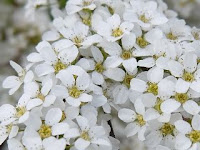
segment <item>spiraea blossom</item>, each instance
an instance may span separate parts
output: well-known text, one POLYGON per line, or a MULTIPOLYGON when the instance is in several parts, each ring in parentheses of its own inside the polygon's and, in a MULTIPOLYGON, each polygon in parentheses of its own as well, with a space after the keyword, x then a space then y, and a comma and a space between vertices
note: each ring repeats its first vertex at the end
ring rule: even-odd
MULTIPOLYGON (((3 87, 9 89, 9 95, 13 94, 19 89, 23 92, 16 106, 5 104, 0 107, 0 144, 7 142, 9 150, 103 150, 127 150, 127 146, 130 150, 140 149, 136 145, 126 144, 136 138, 149 150, 200 150, 200 144, 200 52, 200 34, 199 29, 189 27, 184 20, 178 19, 173 11, 168 10, 167 5, 161 0, 68 0, 64 9, 53 10, 52 28, 44 33, 41 41, 35 47, 36 51, 27 56, 28 65, 23 67, 10 60, 11 65, 18 74, 7 77, 3 83, 3 87)), ((46 5, 46 1, 30 2, 26 5, 46 5)))

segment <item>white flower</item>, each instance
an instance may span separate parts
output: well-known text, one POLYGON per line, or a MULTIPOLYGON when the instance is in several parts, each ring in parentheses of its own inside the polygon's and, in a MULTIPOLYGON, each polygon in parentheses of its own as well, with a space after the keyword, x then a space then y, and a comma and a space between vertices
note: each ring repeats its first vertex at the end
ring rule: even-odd
POLYGON ((19 129, 19 127, 15 125, 9 124, 11 125, 7 125, 3 126, 5 125, 0 125, 0 145, 2 145, 2 144, 7 138, 10 139, 14 138, 17 134, 19 129))
POLYGON ((23 83, 26 83, 32 81, 32 80, 34 76, 33 72, 30 70, 28 69, 32 66, 28 65, 25 70, 19 65, 16 63, 12 61, 10 61, 10 64, 15 71, 16 71, 18 75, 16 76, 10 76, 5 79, 2 86, 4 87, 2 88, 6 88, 10 89, 9 91, 9 95, 11 95, 15 93, 20 87, 23 83))
MULTIPOLYGON (((125 34, 129 34, 132 29, 133 29, 134 25, 132 23, 126 22, 122 22, 119 15, 118 14, 114 14, 114 15, 108 18, 107 19, 106 21, 100 20, 93 20, 94 23, 95 21, 95 26, 93 27, 97 32, 98 34, 102 36, 107 40, 113 42, 122 38, 125 34)), ((100 18, 96 18, 94 19, 98 19, 100 18)))
POLYGON ((55 87, 54 91, 56 95, 66 99, 67 103, 68 103, 73 106, 76 107, 80 106, 81 103, 85 103, 93 101, 92 100, 92 96, 86 93, 85 90, 89 87, 90 83, 90 77, 81 67, 75 66, 71 66, 66 70, 60 71, 60 73, 58 73, 56 77, 61 80, 64 86, 59 85, 55 86, 55 87))
POLYGON ((30 98, 29 95, 23 94, 19 100, 17 106, 15 107, 9 104, 5 104, 0 107, 0 115, 1 113, 0 120, 2 125, 6 125, 10 124, 14 122, 21 123, 25 122, 29 117, 29 111, 27 110, 27 106, 26 106, 30 98))
POLYGON ((36 74, 40 77, 41 76, 47 75, 53 73, 57 73, 61 70, 65 69, 66 68, 75 60, 78 55, 79 52, 76 46, 72 46, 73 44, 73 43, 67 40, 61 40, 56 42, 51 46, 48 42, 44 41, 38 44, 36 48, 39 53, 33 53, 28 56, 28 60, 32 62, 40 62, 44 61, 44 63, 41 63, 36 66, 35 70, 36 74))
MULTIPOLYGON (((52 136, 62 135, 69 129, 69 125, 65 122, 60 122, 60 121, 62 118, 62 113, 61 109, 57 108, 51 108, 47 113, 45 117, 45 120, 42 121, 39 117, 40 116, 35 116, 37 117, 32 119, 35 119, 31 121, 31 119, 26 123, 27 125, 26 130, 25 128, 24 134, 22 138, 22 142, 24 146, 28 149, 40 149, 43 147, 50 149, 49 146, 49 145, 54 144, 51 146, 56 147, 62 147, 63 150, 64 150, 66 143, 67 142, 63 139, 56 139, 52 136), (34 138, 34 140, 31 139, 34 138)), ((36 112, 34 113, 39 113, 37 112, 36 112)))
POLYGON ((80 11, 84 9, 93 10, 97 7, 96 6, 94 3, 95 0, 79 0, 73 1, 75 0, 70 0, 67 2, 66 9, 68 14, 70 15, 80 11))
POLYGON ((122 47, 116 42, 109 42, 105 41, 100 43, 100 45, 109 56, 106 59, 104 63, 104 65, 108 68, 114 68, 118 67, 122 64, 126 71, 132 73, 137 67, 137 61, 134 57, 133 52, 133 48, 136 38, 134 34, 130 33, 129 35, 124 35, 121 40, 122 42, 122 47))
POLYGON ((102 39, 102 37, 100 35, 96 34, 90 35, 89 32, 89 27, 81 22, 79 21, 77 22, 76 22, 72 28, 67 28, 62 30, 61 34, 66 38, 72 41, 74 44, 75 45, 79 48, 87 48, 92 45, 96 43, 99 43, 102 39))
POLYGON ((95 124, 97 123, 92 120, 89 121, 86 117, 80 116, 79 115, 76 119, 78 124, 80 128, 81 129, 73 128, 69 130, 69 131, 65 133, 64 137, 67 138, 76 138, 77 136, 77 139, 74 144, 76 149, 79 150, 86 149, 91 145, 92 147, 93 143, 95 145, 106 146, 110 146, 111 143, 110 142, 108 138, 106 137, 104 128, 102 126, 98 126, 95 124))
POLYGON ((169 122, 165 122, 161 123, 162 122, 154 121, 150 122, 150 133, 147 135, 145 143, 148 147, 154 148, 158 146, 160 144, 169 148, 174 149, 175 137, 177 133, 177 131, 174 124, 177 120, 182 120, 182 118, 181 114, 177 113, 173 114, 172 114, 170 119, 169 122))
POLYGON ((175 149, 176 148, 178 150, 187 150, 191 148, 192 149, 199 149, 200 135, 200 125, 199 127, 200 116, 198 115, 194 115, 191 122, 191 125, 187 122, 183 120, 179 120, 175 122, 175 126, 179 133, 176 137, 175 149))
POLYGON ((146 110, 140 98, 139 99, 138 98, 134 104, 135 110, 134 112, 133 110, 124 108, 120 109, 118 115, 120 119, 128 124, 125 129, 125 132, 127 136, 128 137, 132 136, 138 133, 138 138, 142 141, 146 140, 145 139, 144 134, 146 130, 148 125, 148 121, 156 119, 159 115, 155 110, 150 108, 146 110))
POLYGON ((43 81, 42 86, 41 88, 40 85, 38 83, 34 82, 30 82, 24 85, 24 93, 30 96, 30 99, 28 103, 27 104, 27 109, 29 110, 33 109, 33 108, 41 105, 42 103, 43 107, 48 107, 53 104, 56 99, 56 96, 53 95, 49 93, 53 85, 53 83, 51 79, 47 79, 46 81, 43 81))
POLYGON ((181 88, 186 88, 186 89, 190 87, 193 90, 197 92, 200 92, 200 87, 199 72, 200 72, 198 67, 197 66, 197 55, 191 52, 190 53, 186 53, 186 54, 182 56, 183 61, 182 64, 180 62, 173 60, 169 61, 168 64, 169 70, 173 76, 174 75, 176 77, 181 77, 183 79, 181 83, 185 85, 186 86, 181 88))
POLYGON ((145 2, 136 0, 134 0, 130 2, 132 7, 126 10, 125 9, 124 16, 124 20, 131 22, 138 23, 143 29, 147 30, 153 27, 154 26, 163 24, 167 22, 168 20, 162 13, 157 10, 157 3, 153 1, 149 1, 145 2))

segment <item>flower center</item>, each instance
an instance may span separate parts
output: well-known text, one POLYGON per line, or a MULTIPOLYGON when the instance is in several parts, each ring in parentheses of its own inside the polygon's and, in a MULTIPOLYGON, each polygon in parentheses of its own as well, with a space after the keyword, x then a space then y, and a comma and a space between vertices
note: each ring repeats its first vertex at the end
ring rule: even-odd
POLYGON ((98 73, 102 73, 105 69, 103 65, 101 64, 103 63, 98 63, 95 65, 95 69, 98 73))
POLYGON ((10 133, 12 129, 12 126, 14 125, 10 124, 6 126, 7 130, 7 131, 5 132, 10 133))
POLYGON ((175 99, 182 104, 186 102, 187 101, 189 97, 188 97, 187 93, 176 93, 175 95, 175 99))
POLYGON ((86 25, 91 26, 91 19, 82 19, 82 22, 86 25))
POLYGON ((145 23, 147 23, 151 20, 149 19, 147 19, 144 13, 143 15, 141 15, 139 16, 139 20, 140 20, 145 23))
POLYGON ((127 74, 126 74, 124 78, 123 83, 129 88, 130 87, 130 83, 131 81, 134 77, 134 76, 127 74))
POLYGON ((41 93, 40 92, 37 96, 37 98, 41 99, 43 102, 45 100, 45 96, 41 93))
POLYGON ((112 36, 117 37, 121 36, 123 33, 123 32, 119 27, 113 30, 112 31, 112 36))
POLYGON ((190 132, 188 136, 189 136, 190 140, 194 143, 200 142, 200 131, 194 130, 191 132, 190 132))
POLYGON ((140 126, 144 126, 146 123, 146 121, 144 120, 142 115, 137 115, 136 118, 137 123, 138 122, 140 126))
POLYGON ((158 85, 156 83, 152 83, 148 82, 148 86, 147 91, 149 93, 151 93, 155 95, 158 95, 158 85))
POLYGON ((171 123, 166 123, 160 128, 160 132, 161 132, 163 136, 172 135, 174 130, 175 126, 170 124, 171 123))
POLYGON ((52 133, 51 127, 45 124, 42 124, 38 132, 41 138, 44 139, 49 137, 53 134, 52 133))
POLYGON ((128 51, 125 50, 121 55, 121 58, 125 60, 130 59, 132 56, 132 52, 128 51))
POLYGON ((77 36, 72 39, 72 41, 77 45, 75 46, 80 47, 82 42, 83 42, 83 39, 80 37, 77 36))
POLYGON ((83 1, 83 6, 89 6, 92 2, 93 1, 83 1))
POLYGON ((186 1, 181 1, 180 4, 181 7, 186 7, 184 6, 188 5, 192 3, 195 3, 196 0, 184 0, 186 1))
POLYGON ((177 40, 179 38, 172 33, 173 32, 171 32, 167 34, 166 37, 171 40, 177 40))
POLYGON ((183 77, 184 80, 188 82, 193 82, 194 80, 194 75, 193 74, 188 72, 184 72, 183 77))
POLYGON ((58 61, 55 65, 54 67, 56 75, 60 70, 62 70, 67 68, 67 65, 62 63, 61 61, 58 61))
POLYGON ((161 106, 161 105, 163 101, 159 98, 157 98, 156 105, 155 103, 154 109, 158 111, 158 113, 162 114, 160 113, 162 113, 161 106))
POLYGON ((138 37, 136 40, 136 42, 141 48, 145 48, 148 44, 149 46, 149 42, 147 42, 145 38, 143 37, 145 36, 140 36, 142 37, 138 37))
POLYGON ((24 107, 17 107, 16 110, 17 111, 16 116, 17 117, 19 118, 25 114, 26 110, 26 108, 24 107))
POLYGON ((87 141, 90 141, 90 137, 88 131, 84 131, 82 132, 80 137, 87 141))
POLYGON ((69 89, 69 95, 74 98, 79 98, 80 94, 81 96, 82 91, 81 91, 75 86, 73 86, 73 87, 69 89))
POLYGON ((199 33, 195 32, 194 34, 193 32, 193 36, 196 40, 200 40, 200 36, 199 33))

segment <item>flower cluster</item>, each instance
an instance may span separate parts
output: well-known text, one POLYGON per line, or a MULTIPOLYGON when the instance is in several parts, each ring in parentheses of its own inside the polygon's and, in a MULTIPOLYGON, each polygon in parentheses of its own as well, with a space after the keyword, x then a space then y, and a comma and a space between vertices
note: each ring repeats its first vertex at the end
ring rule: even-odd
POLYGON ((200 55, 199 51, 200 45, 200 30, 186 25, 185 21, 177 18, 175 13, 169 10, 164 2, 160 0, 69 0, 66 5, 66 11, 56 17, 53 21, 53 29, 44 33, 41 41, 36 47, 36 51, 27 56, 28 64, 24 68, 13 61, 9 62, 18 75, 6 77, 2 86, 9 89, 9 95, 13 94, 22 86, 24 91, 16 106, 5 104, 0 107, 0 145, 8 138, 8 146, 10 150, 56 150, 111 150, 126 149, 121 146, 123 134, 127 138, 136 137, 145 144, 146 148, 150 150, 196 150, 200 149, 200 76, 200 55), (119 127, 124 124, 120 137, 119 127), (114 123, 116 118, 120 124, 114 123))

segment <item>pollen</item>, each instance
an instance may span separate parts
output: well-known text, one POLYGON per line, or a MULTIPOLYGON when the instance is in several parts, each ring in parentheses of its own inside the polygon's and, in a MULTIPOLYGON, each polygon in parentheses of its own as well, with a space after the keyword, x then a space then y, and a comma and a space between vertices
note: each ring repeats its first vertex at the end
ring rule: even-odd
POLYGON ((77 36, 72 39, 72 40, 76 45, 77 47, 81 47, 81 44, 83 41, 84 40, 80 37, 77 36))
POLYGON ((155 83, 148 82, 148 87, 147 92, 150 93, 155 94, 153 95, 158 95, 158 85, 155 83))
POLYGON ((146 123, 146 121, 144 120, 142 115, 137 115, 136 118, 136 120, 140 126, 144 126, 146 123))
POLYGON ((163 136, 172 135, 175 128, 175 126, 170 124, 171 123, 166 123, 160 128, 160 132, 161 132, 163 136))
POLYGON ((97 63, 95 66, 95 71, 99 72, 97 73, 102 73, 105 69, 103 65, 101 64, 103 63, 97 63))
POLYGON ((173 32, 171 32, 167 34, 166 37, 171 40, 177 40, 179 38, 172 33, 173 32))
POLYGON ((187 93, 176 93, 175 95, 175 99, 182 104, 186 102, 187 101, 189 97, 188 97, 187 93))
POLYGON ((161 114, 162 113, 161 106, 161 105, 163 101, 159 98, 157 98, 156 105, 155 103, 154 109, 158 111, 157 112, 161 114))
POLYGON ((92 2, 93 1, 89 1, 85 0, 84 2, 83 0, 83 6, 89 6, 92 2))
POLYGON ((16 110, 17 111, 16 116, 17 117, 19 118, 25 114, 26 110, 26 108, 24 107, 17 107, 16 110))
POLYGON ((81 91, 75 86, 74 86, 70 88, 69 91, 69 95, 74 98, 79 98, 82 93, 82 91, 81 91))
POLYGON ((195 143, 200 142, 200 131, 194 130, 191 132, 190 132, 188 136, 193 143, 195 143))
POLYGON ((82 132, 80 137, 87 141, 90 141, 91 140, 89 135, 88 131, 84 131, 82 132))
POLYGON ((193 74, 188 72, 184 72, 183 77, 184 80, 188 82, 193 82, 194 80, 195 79, 193 74))
POLYGON ((125 60, 127 60, 131 58, 132 56, 132 52, 130 51, 126 51, 126 50, 121 54, 121 58, 125 60))
POLYGON ((119 28, 115 28, 117 29, 112 30, 112 36, 117 37, 121 36, 123 33, 123 31, 119 28))
POLYGON ((37 96, 37 98, 41 99, 43 102, 45 100, 45 96, 41 93, 40 92, 37 96))
POLYGON ((149 46, 149 42, 147 42, 145 38, 143 37, 145 36, 140 36, 142 37, 138 37, 136 40, 136 42, 141 48, 145 48, 148 44, 149 46))
POLYGON ((130 85, 131 80, 135 77, 132 75, 126 74, 123 81, 124 85, 126 85, 129 89, 130 85))
POLYGON ((49 137, 53 134, 52 133, 51 127, 45 124, 42 124, 38 132, 41 138, 44 139, 49 137))
POLYGON ((56 75, 60 70, 62 70, 67 68, 67 65, 62 63, 61 61, 58 61, 55 65, 54 67, 56 75))
POLYGON ((82 22, 86 25, 91 26, 91 19, 82 19, 82 22))
POLYGON ((151 20, 149 18, 148 20, 144 14, 139 16, 139 20, 140 20, 145 23, 147 23, 151 20))

